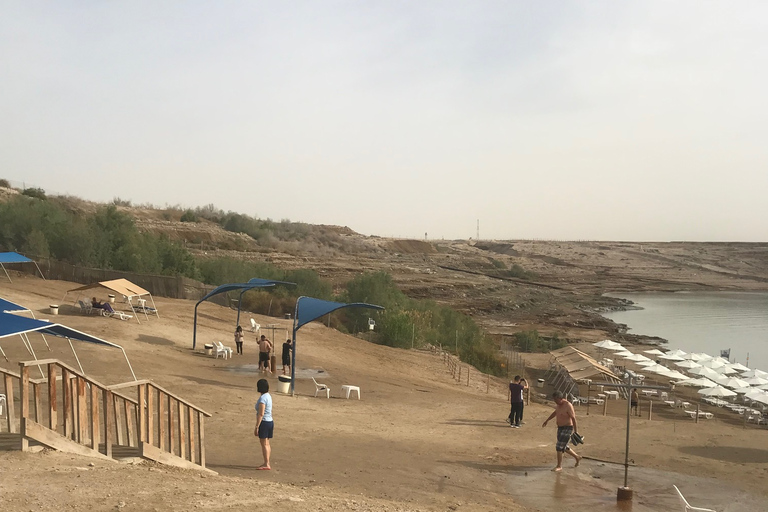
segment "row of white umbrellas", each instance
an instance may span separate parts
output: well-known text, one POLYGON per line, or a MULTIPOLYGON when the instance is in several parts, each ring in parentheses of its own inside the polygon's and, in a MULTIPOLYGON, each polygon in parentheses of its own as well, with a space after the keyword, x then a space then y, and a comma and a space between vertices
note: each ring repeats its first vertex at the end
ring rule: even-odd
POLYGON ((738 393, 743 394, 748 398, 768 404, 768 372, 750 368, 737 363, 733 364, 723 358, 710 356, 703 353, 687 353, 678 349, 665 353, 658 349, 652 349, 643 352, 671 362, 685 370, 694 378, 659 364, 646 356, 630 352, 620 344, 607 339, 594 344, 596 347, 614 351, 615 355, 643 367, 645 371, 655 373, 674 380, 678 380, 677 384, 705 388, 698 391, 704 396, 721 397, 734 396, 738 393), (730 376, 737 373, 741 373, 740 377, 730 376))

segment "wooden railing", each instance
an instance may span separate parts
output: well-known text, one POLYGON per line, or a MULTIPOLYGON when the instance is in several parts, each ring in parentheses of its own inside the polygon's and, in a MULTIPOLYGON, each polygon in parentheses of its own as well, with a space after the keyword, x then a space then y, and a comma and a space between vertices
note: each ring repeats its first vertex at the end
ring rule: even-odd
POLYGON ((27 449, 30 439, 55 448, 77 451, 80 446, 112 458, 114 449, 169 464, 205 467, 204 418, 210 414, 148 380, 135 381, 111 386, 104 385, 56 359, 21 362, 19 374, 0 368, 7 399, 7 415, 5 423, 8 432, 21 434, 21 450, 27 449), (47 379, 30 379, 28 366, 39 365, 47 367, 47 379), (18 389, 19 411, 14 408, 14 389, 18 389))

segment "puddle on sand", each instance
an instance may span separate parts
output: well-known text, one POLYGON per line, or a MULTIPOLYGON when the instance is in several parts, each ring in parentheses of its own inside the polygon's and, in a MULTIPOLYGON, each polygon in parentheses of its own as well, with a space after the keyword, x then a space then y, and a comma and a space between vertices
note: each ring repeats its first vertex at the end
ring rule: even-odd
MULTIPOLYGON (((324 370, 320 369, 297 369, 295 373, 296 379, 305 379, 309 380, 313 377, 317 379, 326 378, 330 378, 330 374, 324 370)), ((258 364, 246 364, 244 365, 223 367, 228 371, 235 373, 244 373, 248 374, 261 375, 258 364)), ((282 375, 281 367, 278 367, 277 376, 282 375)), ((270 377, 274 374, 265 374, 270 377)))
POLYGON ((692 505, 728 512, 753 512, 757 510, 768 510, 768 499, 760 496, 749 495, 715 479, 699 478, 667 472, 635 467, 630 468, 628 483, 635 493, 632 502, 616 502, 617 491, 624 483, 624 470, 623 466, 604 464, 583 460, 579 468, 572 468, 573 461, 566 460, 562 472, 556 473, 547 468, 526 468, 506 473, 508 484, 507 491, 518 504, 537 510, 556 510, 560 512, 599 512, 608 511, 665 512, 682 508, 672 485, 677 485, 692 505))

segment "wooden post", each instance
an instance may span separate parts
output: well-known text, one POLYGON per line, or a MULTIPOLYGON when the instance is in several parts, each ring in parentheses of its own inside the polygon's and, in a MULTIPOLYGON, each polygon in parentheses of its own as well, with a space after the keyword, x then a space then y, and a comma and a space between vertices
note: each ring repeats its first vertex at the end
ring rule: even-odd
POLYGON ((175 454, 175 448, 176 432, 174 428, 173 417, 174 416, 173 412, 175 408, 173 405, 172 399, 170 395, 168 395, 168 418, 169 440, 169 453, 175 454))
POLYGON ((185 421, 184 422, 185 417, 183 413, 184 411, 184 406, 181 401, 177 401, 177 405, 179 434, 179 447, 180 449, 179 456, 184 459, 185 455, 186 442, 185 421))
POLYGON ((141 443, 146 441, 146 411, 145 407, 146 393, 146 385, 141 383, 138 387, 138 418, 137 422, 138 440, 141 443))
POLYGON ((696 408, 695 423, 698 423, 699 421, 700 405, 698 402, 696 408))
POLYGON ((112 457, 112 451, 113 437, 112 433, 115 427, 114 414, 115 410, 113 393, 109 390, 105 388, 103 396, 104 431, 105 455, 108 457, 112 457))
POLYGON ((147 399, 146 397, 147 409, 147 435, 146 440, 149 445, 154 445, 154 398, 155 392, 154 388, 150 383, 146 387, 146 391, 147 399))
POLYGON ((90 418, 91 440, 91 448, 98 451, 99 447, 100 431, 100 423, 98 406, 99 402, 99 388, 95 385, 91 383, 90 394, 91 401, 90 408, 90 418))
POLYGON ((13 382, 10 376, 4 373, 4 385, 7 402, 6 404, 7 408, 7 413, 6 418, 9 433, 16 433, 15 420, 14 395, 13 386, 13 382))
POLYGON ((196 462, 195 451, 195 446, 196 442, 195 437, 194 412, 191 407, 187 407, 188 432, 189 444, 189 460, 194 463, 196 462))
POLYGON ((204 430, 204 421, 205 419, 202 413, 198 413, 199 427, 199 444, 200 460, 200 464, 204 469, 206 465, 205 449, 204 430))
POLYGON ((649 404, 648 419, 649 421, 652 420, 652 410, 653 402, 650 398, 649 400, 649 404))
POLYGON ((131 408, 131 404, 126 400, 123 399, 123 405, 125 418, 126 434, 126 440, 127 446, 132 446, 137 445, 136 440, 136 431, 134 425, 135 414, 131 408))
POLYGON ((78 376, 76 379, 78 414, 78 436, 77 441, 82 444, 85 444, 87 438, 88 426, 88 416, 86 392, 86 383, 84 379, 78 376))
POLYGON ((56 365, 52 363, 48 365, 48 388, 49 410, 48 423, 49 429, 56 431, 58 427, 57 406, 56 369, 56 365))
POLYGON ((604 400, 603 416, 605 416, 607 415, 608 401, 608 395, 606 395, 606 397, 604 400))
POLYGON ((163 394, 159 392, 158 399, 158 426, 159 448, 164 451, 166 450, 166 443, 167 431, 166 426, 168 420, 166 416, 166 404, 167 402, 163 394))
POLYGON ((72 409, 72 401, 71 384, 68 370, 62 368, 62 396, 63 408, 62 412, 63 418, 63 428, 65 437, 71 439, 73 434, 72 409))
POLYGON ((21 447, 22 451, 28 451, 28 440, 26 437, 26 423, 29 413, 29 368, 20 363, 20 388, 19 392, 20 402, 20 421, 21 447))
POLYGON ((40 383, 32 383, 32 387, 34 407, 34 420, 38 423, 42 423, 41 393, 40 387, 40 383))
POLYGON ((124 445, 125 441, 123 423, 120 417, 120 413, 118 405, 118 397, 110 392, 112 399, 112 409, 114 416, 114 423, 116 431, 116 438, 117 444, 121 446, 124 445))

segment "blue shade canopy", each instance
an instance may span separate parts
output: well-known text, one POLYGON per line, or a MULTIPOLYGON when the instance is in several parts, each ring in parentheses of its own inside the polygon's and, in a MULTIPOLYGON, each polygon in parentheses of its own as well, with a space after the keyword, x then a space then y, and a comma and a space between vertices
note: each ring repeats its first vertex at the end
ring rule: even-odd
POLYGON ((9 313, 0 312, 0 338, 3 338, 30 332, 39 332, 43 334, 114 347, 123 350, 120 346, 62 325, 24 317, 17 316, 9 313))
POLYGON ((4 252, 0 254, 0 263, 22 263, 31 262, 34 261, 22 255, 15 252, 4 252))
POLYGON ((372 309, 383 310, 385 307, 364 303, 342 303, 309 297, 301 297, 297 300, 296 309, 294 331, 306 324, 338 309, 349 307, 359 307, 372 309))
MULTIPOLYGON (((252 278, 246 283, 235 283, 220 285, 207 294, 196 303, 195 308, 193 330, 193 351, 196 346, 196 335, 197 313, 197 309, 200 304, 213 296, 223 293, 236 290, 240 292, 240 297, 248 290, 259 288, 273 287, 278 284, 291 285, 295 286, 295 283, 257 278, 252 278)), ((238 309, 237 322, 239 326, 240 308, 240 304, 238 301, 238 309)))
POLYGON ((17 304, 2 298, 0 298, 0 312, 5 312, 9 313, 12 312, 16 312, 29 311, 29 309, 17 304))

